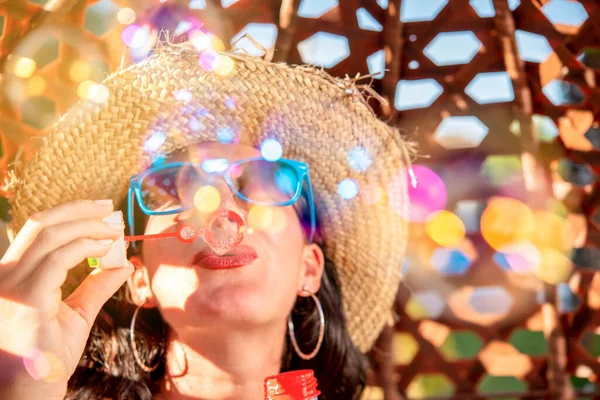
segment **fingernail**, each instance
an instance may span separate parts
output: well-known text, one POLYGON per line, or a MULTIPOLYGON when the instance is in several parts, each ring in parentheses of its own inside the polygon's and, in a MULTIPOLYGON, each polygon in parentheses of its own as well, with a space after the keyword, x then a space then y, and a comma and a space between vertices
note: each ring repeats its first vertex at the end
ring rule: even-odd
POLYGON ((108 227, 109 227, 114 230, 121 231, 122 231, 125 229, 125 225, 121 223, 107 223, 108 227))
POLYGON ((112 245, 114 242, 114 240, 106 239, 102 239, 104 240, 98 240, 99 243, 103 245, 112 245))
POLYGON ((113 200, 111 199, 103 199, 99 200, 95 200, 96 203, 102 205, 111 205, 113 204, 113 200))

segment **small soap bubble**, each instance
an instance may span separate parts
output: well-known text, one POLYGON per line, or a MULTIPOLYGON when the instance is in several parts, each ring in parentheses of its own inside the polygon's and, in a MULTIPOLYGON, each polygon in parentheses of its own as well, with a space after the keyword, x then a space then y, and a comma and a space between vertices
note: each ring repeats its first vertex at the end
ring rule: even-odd
POLYGON ((372 159, 370 155, 366 149, 362 146, 358 146, 350 150, 347 157, 347 160, 351 168, 358 171, 363 172, 369 168, 372 163, 372 159))
POLYGON ((166 140, 166 136, 164 132, 160 131, 156 131, 147 139, 143 146, 144 151, 149 153, 157 151, 164 143, 166 140))
POLYGON ((219 192, 217 188, 211 185, 206 185, 199 188, 196 192, 194 196, 194 205, 197 210, 202 213, 206 214, 211 213, 216 210, 219 206, 221 201, 221 197, 219 192))
POLYGON ((234 138, 234 134, 233 130, 229 127, 222 127, 218 129, 217 134, 218 141, 222 143, 230 143, 232 142, 234 138))
POLYGON ((117 19, 120 23, 124 25, 128 25, 134 22, 136 18, 136 14, 134 10, 130 8, 126 7, 120 10, 117 14, 117 19))
POLYGON ((358 194, 359 190, 359 185, 355 180, 351 179, 344 179, 339 183, 338 188, 338 192, 342 198, 347 199, 352 199, 358 194))
POLYGON ((276 161, 282 157, 283 153, 283 149, 281 145, 277 140, 273 139, 267 139, 262 143, 261 148, 261 153, 264 158, 269 161, 276 161))
POLYGON ((203 161, 202 163, 202 167, 205 172, 210 173, 217 172, 221 172, 227 170, 229 166, 228 164, 228 160, 223 158, 218 158, 220 159, 208 159, 203 161))

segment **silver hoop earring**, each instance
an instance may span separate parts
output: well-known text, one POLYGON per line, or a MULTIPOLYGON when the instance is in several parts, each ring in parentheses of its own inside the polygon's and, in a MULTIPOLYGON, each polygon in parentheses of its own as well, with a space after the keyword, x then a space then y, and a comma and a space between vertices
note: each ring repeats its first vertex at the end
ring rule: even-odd
POLYGON ((291 313, 288 317, 288 329, 290 338, 293 346, 296 352, 299 357, 305 360, 309 360, 315 357, 319 350, 322 344, 324 337, 325 319, 324 314, 321 303, 318 298, 314 294, 307 290, 303 286, 302 291, 309 294, 315 302, 319 313, 319 320, 320 324, 319 335, 316 347, 311 353, 307 354, 303 353, 300 349, 297 342, 295 335, 293 322, 291 318, 291 313))
POLYGON ((134 357, 135 360, 139 367, 146 372, 151 372, 155 370, 160 363, 160 359, 155 365, 149 367, 142 362, 140 358, 137 350, 137 346, 135 342, 134 334, 135 330, 135 324, 138 312, 145 303, 146 303, 147 299, 143 304, 139 305, 134 312, 131 322, 130 327, 130 340, 134 357))

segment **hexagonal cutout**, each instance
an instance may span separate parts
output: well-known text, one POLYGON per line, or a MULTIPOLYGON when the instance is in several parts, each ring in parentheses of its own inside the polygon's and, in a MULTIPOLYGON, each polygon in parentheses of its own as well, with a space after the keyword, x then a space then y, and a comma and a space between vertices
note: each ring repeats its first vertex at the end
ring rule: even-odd
MULTIPOLYGON (((278 29, 274 24, 262 23, 249 23, 230 40, 232 44, 246 34, 261 45, 268 51, 272 49, 275 45, 278 33, 278 29)), ((251 55, 258 56, 262 55, 264 51, 256 46, 247 38, 243 38, 236 43, 236 49, 243 49, 251 55)))
POLYGON ((591 356, 595 358, 600 358, 600 335, 595 333, 591 331, 587 331, 587 332, 583 334, 580 340, 580 343, 584 350, 591 356))
POLYGON ((470 0, 469 2, 471 7, 472 7, 479 17, 484 18, 490 18, 495 16, 495 12, 494 5, 492 0, 470 0))
POLYGON ((339 5, 338 0, 302 0, 302 1, 298 10, 298 16, 305 18, 319 18, 331 10, 339 5))
POLYGON ((519 328, 512 333, 508 341, 512 345, 521 353, 530 356, 544 356, 548 354, 548 345, 543 333, 540 331, 533 331, 521 328, 519 328))
POLYGON ((575 83, 554 79, 541 89, 544 94, 553 105, 558 106, 574 106, 582 104, 585 101, 586 97, 580 87, 575 83))
POLYGON ((361 29, 366 30, 381 32, 383 30, 383 26, 364 8, 359 8, 356 12, 358 24, 361 29))
POLYGON ((382 79, 385 75, 385 50, 381 49, 367 57, 367 63, 369 71, 369 74, 376 74, 373 79, 382 79))
POLYGON ((526 31, 516 30, 515 34, 520 57, 525 61, 540 63, 544 62, 549 57, 553 50, 548 41, 544 36, 526 31))
POLYGON ((227 8, 234 4, 238 2, 240 0, 221 0, 221 4, 223 8, 227 8))
POLYGON ((469 299, 469 303, 475 312, 482 314, 505 314, 509 311, 513 304, 513 300, 510 294, 501 286, 483 286, 474 288, 469 299))
POLYGON ((317 33, 298 44, 298 49, 302 59, 306 63, 327 68, 331 68, 348 57, 350 54, 348 39, 346 37, 324 32, 317 32, 317 33))
POLYGON ((474 116, 451 116, 445 118, 439 125, 434 134, 434 139, 438 144, 447 149, 453 149, 474 148, 480 145, 489 132, 489 128, 480 120, 474 116))
POLYGON ((481 167, 480 172, 492 185, 509 185, 522 180, 523 172, 521 157, 516 155, 491 155, 486 158, 481 167))
POLYGON ((589 68, 596 69, 600 69, 600 48, 587 48, 582 52, 578 58, 580 62, 589 68))
POLYGON ((478 73, 465 89, 465 92, 479 104, 487 104, 505 102, 509 102, 514 100, 514 94, 512 82, 507 72, 491 72, 487 73, 478 73))
MULTIPOLYGON (((582 369, 587 372, 586 374, 588 377, 582 377, 575 375, 571 375, 571 383, 576 391, 581 394, 586 393, 593 394, 597 392, 597 388, 596 384, 587 378, 592 376, 592 371, 588 371, 589 367, 585 366, 578 366, 577 371, 582 369)), ((594 397, 584 397, 578 396, 578 400, 589 399, 596 398, 594 397)))
POLYGON ((514 11, 520 4, 520 0, 508 0, 509 9, 512 11, 514 11))
POLYGON ((472 60, 482 47, 481 43, 474 33, 470 31, 459 31, 455 32, 448 32, 440 33, 428 44, 424 50, 424 54, 434 63, 438 66, 443 66, 464 64, 468 63, 472 60))
POLYGON ((485 346, 485 348, 479 352, 479 359, 489 374, 496 376, 513 376, 521 378, 527 375, 532 370, 532 363, 530 357, 521 353, 509 343, 497 340, 493 340, 485 346))
POLYGON ((418 292, 411 296, 405 307, 407 314, 414 320, 418 320, 427 318, 431 319, 435 319, 439 317, 445 309, 446 305, 444 300, 439 293, 433 290, 426 291, 418 292))
POLYGON ((28 99, 21 103, 20 108, 21 112, 22 122, 31 126, 39 130, 42 130, 52 124, 56 119, 56 107, 53 101, 45 97, 37 96, 28 99))
POLYGON ((456 390, 454 383, 444 374, 434 373, 436 374, 422 374, 415 376, 409 385, 408 385, 406 393, 409 398, 414 399, 425 399, 431 397, 436 397, 453 396, 456 390))
POLYGON ((478 392, 485 394, 519 393, 525 393, 527 390, 527 385, 522 381, 512 376, 492 376, 486 374, 481 380, 478 385, 478 392))
POLYGON ((471 359, 476 358, 478 353, 483 346, 483 342, 479 336, 473 332, 469 331, 454 331, 449 334, 447 338, 439 349, 442 354, 447 360, 452 361, 471 359))
POLYGON ((460 276, 465 274, 471 265, 473 260, 464 252, 460 249, 456 248, 450 248, 438 247, 433 252, 430 259, 431 266, 442 276, 460 276))
POLYGON ((537 134, 540 141, 550 143, 554 142, 559 135, 559 130, 555 122, 548 116, 534 114, 532 117, 532 121, 536 129, 537 134))
POLYGON ((443 89, 436 80, 429 78, 431 79, 415 80, 402 80, 398 82, 396 89, 395 100, 394 104, 396 109, 401 111, 405 110, 429 107, 442 93, 443 89))
POLYGON ((586 186, 592 184, 596 178, 594 172, 589 165, 576 163, 568 159, 564 158, 559 160, 557 171, 558 175, 567 182, 580 186, 586 186))
POLYGON ((408 365, 413 360, 419 349, 419 345, 418 343, 411 334, 403 332, 394 333, 393 338, 393 352, 392 356, 394 365, 408 365))
POLYGON ((4 34, 5 17, 2 15, 0 15, 0 36, 1 38, 4 34))
POLYGON ((121 8, 110 0, 102 0, 88 7, 85 13, 84 21, 83 25, 84 29, 98 36, 102 36, 117 25, 117 21, 116 16, 120 9, 121 8))
POLYGON ((592 124, 592 125, 584 135, 587 140, 591 143, 593 147, 599 150, 600 150, 600 123, 596 122, 592 124))
POLYGON ((401 5, 401 9, 400 20, 403 22, 411 22, 430 21, 436 18, 441 11, 447 4, 449 0, 430 0, 426 1, 418 0, 404 0, 401 5))
POLYGON ((579 27, 587 20, 589 16, 581 3, 575 1, 561 0, 551 0, 542 7, 542 11, 553 24, 570 26, 575 27, 579 27))

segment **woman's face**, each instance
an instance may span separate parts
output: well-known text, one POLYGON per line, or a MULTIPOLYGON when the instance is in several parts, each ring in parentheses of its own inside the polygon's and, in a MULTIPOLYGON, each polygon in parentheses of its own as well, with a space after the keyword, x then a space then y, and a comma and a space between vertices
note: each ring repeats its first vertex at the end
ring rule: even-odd
MULTIPOLYGON (((209 226, 208 210, 227 210, 236 212, 243 220, 246 226, 246 234, 239 246, 247 246, 257 257, 241 267, 225 269, 214 269, 193 263, 199 253, 207 249, 207 245, 200 237, 190 244, 185 244, 174 238, 148 240, 143 243, 142 262, 146 268, 136 272, 133 279, 134 292, 149 299, 147 306, 158 306, 165 320, 174 328, 181 326, 197 326, 221 324, 239 324, 245 327, 285 321, 295 302, 296 297, 303 286, 312 292, 318 291, 323 267, 323 256, 319 247, 313 244, 307 244, 298 216, 292 206, 280 207, 258 206, 244 202, 233 193, 223 178, 219 176, 211 180, 208 195, 196 197, 196 207, 183 213, 159 216, 150 216, 145 230, 146 234, 176 231, 181 224, 190 224, 197 229, 209 226)), ((201 162, 207 159, 226 159, 231 162, 261 155, 255 148, 246 145, 211 142, 190 146, 186 151, 170 158, 165 162, 186 161, 201 162)), ((236 227, 234 223, 225 218, 220 218, 211 226, 218 239, 235 236, 236 227)), ((196 193, 204 184, 197 182, 188 182, 186 187, 177 187, 183 193, 196 193)))

